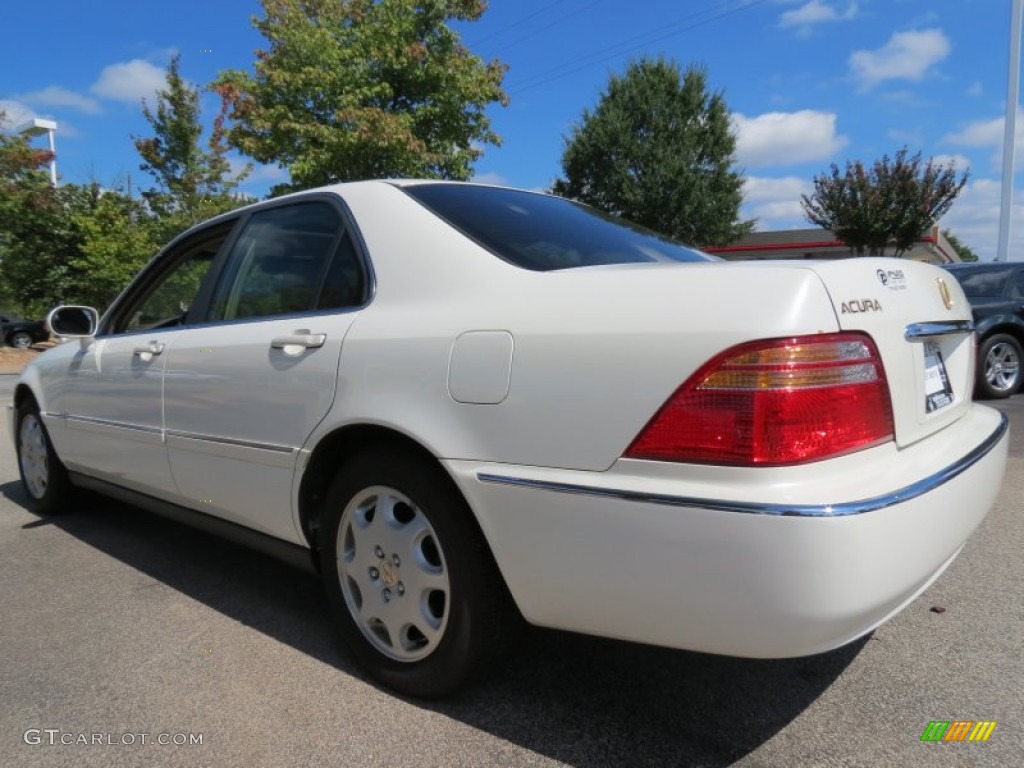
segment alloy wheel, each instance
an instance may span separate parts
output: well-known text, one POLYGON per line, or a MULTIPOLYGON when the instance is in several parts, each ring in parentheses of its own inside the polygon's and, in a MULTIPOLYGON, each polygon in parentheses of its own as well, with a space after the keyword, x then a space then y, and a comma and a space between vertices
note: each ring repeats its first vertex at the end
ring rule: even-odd
POLYGON ((372 486, 356 494, 345 507, 338 529, 337 552, 337 570, 342 592, 349 611, 360 630, 373 647, 391 659, 413 663, 430 655, 442 640, 447 625, 451 593, 450 576, 438 536, 428 519, 412 500, 396 489, 384 486, 372 486))
POLYGON ((984 375, 987 381, 994 390, 1001 392, 1008 392, 1016 387, 1020 373, 1020 358, 1018 352, 1011 344, 1002 342, 992 345, 985 359, 984 375))

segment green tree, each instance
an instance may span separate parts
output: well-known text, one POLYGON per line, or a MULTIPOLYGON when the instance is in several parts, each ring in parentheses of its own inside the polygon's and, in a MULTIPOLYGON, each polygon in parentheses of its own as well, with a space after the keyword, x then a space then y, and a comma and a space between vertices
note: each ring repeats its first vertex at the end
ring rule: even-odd
POLYGON ((684 73, 675 61, 642 59, 629 65, 623 75, 613 75, 593 112, 587 108, 566 139, 562 162, 564 178, 556 181, 553 190, 556 194, 573 198, 696 246, 726 245, 752 229, 754 222, 740 222, 743 176, 733 168, 736 143, 723 93, 708 93, 706 70, 691 65, 684 73))
POLYGON ((260 162, 288 166, 292 182, 274 188, 276 194, 342 181, 392 176, 467 179, 483 144, 499 145, 500 137, 492 131, 485 109, 491 102, 508 103, 501 86, 506 67, 496 61, 486 64, 463 46, 448 21, 477 21, 487 5, 481 0, 262 0, 265 18, 253 17, 253 24, 269 42, 269 50, 257 50, 254 74, 233 69, 221 72, 213 87, 230 107, 229 144, 260 162))
POLYGON ((104 190, 98 183, 52 186, 44 167, 50 160, 49 152, 33 150, 24 138, 0 132, 0 305, 26 316, 40 317, 55 305, 67 301, 105 307, 144 262, 157 251, 161 224, 142 201, 132 200, 120 190, 104 190))
POLYGON ((180 75, 180 55, 171 58, 166 77, 166 87, 157 93, 156 104, 152 107, 143 100, 142 110, 153 131, 153 137, 134 137, 134 143, 143 161, 141 168, 152 176, 157 185, 142 194, 158 217, 171 217, 170 230, 181 229, 239 205, 231 193, 250 171, 249 167, 236 177, 231 173, 224 133, 225 108, 215 119, 212 133, 205 149, 200 142, 203 131, 199 90, 189 85, 180 75))
POLYGON ((88 209, 92 202, 92 192, 88 188, 69 184, 53 189, 47 181, 44 188, 34 189, 27 184, 0 192, 0 281, 3 288, 5 305, 27 316, 38 317, 65 298, 73 295, 75 276, 71 263, 77 256, 82 243, 81 233, 73 220, 74 212, 88 209))
POLYGON ((59 295, 67 283, 67 255, 77 247, 77 234, 68 226, 64 216, 65 204, 74 202, 75 190, 55 189, 43 169, 50 159, 50 152, 33 149, 24 137, 3 131, 7 126, 6 116, 0 111, 0 304, 20 314, 37 315, 48 307, 53 297, 59 295))
POLYGON ((847 162, 844 174, 832 163, 830 173, 815 176, 813 194, 800 196, 807 221, 831 231, 857 254, 883 255, 890 244, 898 256, 913 245, 917 239, 947 212, 966 183, 968 176, 966 171, 958 180, 955 166, 923 161, 920 152, 909 157, 905 146, 891 158, 886 154, 867 169, 861 161, 847 162))
POLYGON ((74 294, 69 296, 74 302, 103 309, 112 301, 149 259, 157 253, 162 243, 160 220, 149 215, 145 202, 130 197, 119 190, 107 190, 97 194, 89 207, 71 213, 72 225, 78 232, 81 239, 77 252, 68 262, 74 294))
POLYGON ((962 262, 978 262, 980 259, 977 253, 967 245, 960 240, 949 228, 942 230, 942 233, 951 246, 956 252, 962 262))
POLYGON ((5 189, 10 185, 30 178, 37 182, 48 182, 48 177, 41 172, 51 159, 51 153, 47 150, 40 150, 32 148, 25 137, 7 132, 10 126, 5 112, 0 108, 0 183, 5 189))

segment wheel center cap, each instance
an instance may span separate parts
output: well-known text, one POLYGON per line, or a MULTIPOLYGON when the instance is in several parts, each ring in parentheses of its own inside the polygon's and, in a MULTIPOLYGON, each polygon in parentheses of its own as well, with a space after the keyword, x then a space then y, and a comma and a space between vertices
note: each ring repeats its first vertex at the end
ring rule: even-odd
POLYGON ((380 566, 380 572, 381 578, 386 587, 391 588, 395 586, 399 580, 398 568, 388 561, 383 561, 380 566))

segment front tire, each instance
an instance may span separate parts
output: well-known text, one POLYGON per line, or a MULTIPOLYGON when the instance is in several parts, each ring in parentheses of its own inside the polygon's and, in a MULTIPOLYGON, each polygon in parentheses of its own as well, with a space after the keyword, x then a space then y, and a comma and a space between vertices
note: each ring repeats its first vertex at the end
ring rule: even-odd
POLYGON ((38 514, 51 515, 60 512, 70 500, 71 486, 66 469, 55 452, 37 406, 30 400, 25 400, 16 407, 16 449, 19 471, 23 486, 29 498, 29 508, 38 514))
POLYGON ((978 355, 977 386, 978 393, 988 399, 1006 398, 1012 395, 1020 388, 1022 349, 1021 344, 1013 336, 1006 334, 996 334, 984 340, 980 346, 978 355))
POLYGON ((344 639, 359 663, 376 679, 399 692, 423 698, 436 698, 452 692, 504 652, 514 619, 509 595, 465 501, 439 467, 409 452, 378 450, 352 458, 338 473, 327 496, 320 543, 321 568, 331 608, 344 639))
POLYGON ((21 349, 26 349, 32 345, 33 341, 32 337, 28 332, 19 331, 11 334, 8 338, 8 343, 10 347, 21 349))

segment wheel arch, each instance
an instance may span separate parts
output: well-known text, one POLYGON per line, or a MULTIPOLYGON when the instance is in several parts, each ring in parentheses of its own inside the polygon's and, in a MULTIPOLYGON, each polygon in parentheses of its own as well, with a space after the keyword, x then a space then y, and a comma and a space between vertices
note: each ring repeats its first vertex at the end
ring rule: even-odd
POLYGON ((13 399, 13 403, 16 409, 27 399, 30 398, 38 402, 34 394, 28 386, 23 383, 19 383, 14 390, 13 399))
POLYGON ((302 473, 298 491, 298 512, 301 531, 312 550, 318 550, 318 531, 327 492, 338 468, 350 458, 361 452, 384 448, 413 455, 436 468, 439 477, 451 485, 463 500, 470 512, 471 524, 476 526, 482 540, 490 547, 468 500, 448 471, 433 453, 420 442, 407 434, 390 427, 371 423, 359 423, 342 426, 323 436, 314 447, 302 473))
POLYGON ((996 316, 983 321, 978 329, 978 342, 979 346, 992 336, 998 334, 1005 334, 1013 336, 1024 347, 1024 323, 1012 316, 996 316))
POLYGON ((32 400, 41 411, 45 411, 45 404, 40 392, 40 386, 33 386, 33 383, 38 384, 37 382, 32 382, 21 380, 16 385, 13 395, 13 405, 17 408, 27 400, 32 400))

